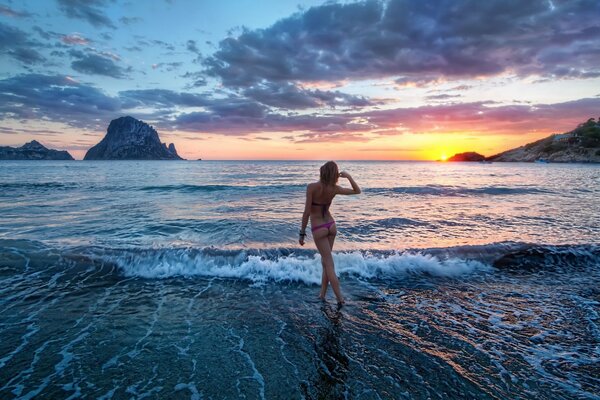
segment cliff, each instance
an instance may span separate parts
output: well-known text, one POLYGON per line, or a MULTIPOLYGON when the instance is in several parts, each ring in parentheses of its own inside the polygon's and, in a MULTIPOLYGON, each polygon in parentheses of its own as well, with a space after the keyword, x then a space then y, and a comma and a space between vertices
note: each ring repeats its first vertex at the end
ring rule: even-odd
POLYGON ((72 156, 66 151, 61 151, 47 148, 34 139, 33 141, 27 143, 20 147, 0 146, 0 160, 74 160, 72 156))
POLYGON ((96 145, 89 149, 83 160, 182 160, 172 143, 168 146, 160 141, 157 131, 147 124, 130 116, 121 117, 110 122, 105 137, 96 145))
POLYGON ((561 134, 555 134, 535 142, 488 157, 487 160, 497 162, 531 162, 541 160, 551 162, 587 162, 600 163, 600 123, 591 118, 586 122, 581 124, 574 130, 561 134))

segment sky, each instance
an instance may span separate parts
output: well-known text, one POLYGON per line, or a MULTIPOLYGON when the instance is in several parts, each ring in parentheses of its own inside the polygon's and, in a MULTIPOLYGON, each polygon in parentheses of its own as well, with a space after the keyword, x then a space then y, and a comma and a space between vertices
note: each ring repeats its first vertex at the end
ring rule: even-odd
POLYGON ((163 142, 174 143, 180 155, 189 159, 352 159, 435 160, 468 150, 490 155, 554 134, 568 131, 589 118, 600 117, 600 0, 462 0, 319 1, 261 0, 156 0, 134 1, 104 0, 0 0, 0 145, 19 146, 34 139, 52 148, 67 150, 78 160, 103 137, 111 120, 128 114, 155 126, 163 142))

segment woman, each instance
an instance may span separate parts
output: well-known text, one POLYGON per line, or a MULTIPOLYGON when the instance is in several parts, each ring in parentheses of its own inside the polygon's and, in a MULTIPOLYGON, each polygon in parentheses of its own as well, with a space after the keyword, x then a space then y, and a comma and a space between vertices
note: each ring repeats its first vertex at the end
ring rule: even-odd
POLYGON ((322 283, 319 298, 324 301, 328 286, 330 282, 340 307, 345 302, 341 293, 339 281, 335 272, 332 250, 337 231, 334 220, 329 211, 332 200, 337 194, 344 195, 360 194, 361 190, 351 176, 345 172, 339 173, 337 163, 330 161, 320 167, 320 181, 307 185, 305 209, 303 214, 299 240, 299 245, 304 246, 306 234, 305 230, 310 216, 312 235, 321 257, 323 270, 322 275, 322 283), (337 183, 339 177, 347 178, 353 189, 339 187, 337 183))

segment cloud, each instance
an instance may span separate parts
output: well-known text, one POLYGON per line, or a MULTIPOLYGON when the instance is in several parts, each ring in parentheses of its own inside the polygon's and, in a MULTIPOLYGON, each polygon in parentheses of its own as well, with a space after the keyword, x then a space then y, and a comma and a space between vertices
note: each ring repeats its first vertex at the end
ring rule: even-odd
POLYGON ((143 19, 139 17, 126 17, 124 16, 119 19, 120 22, 125 25, 130 25, 143 21, 143 19))
POLYGON ((326 141, 326 136, 331 135, 334 141, 339 141, 343 137, 363 140, 365 131, 380 135, 435 132, 451 134, 455 132, 483 135, 519 135, 534 132, 563 132, 574 128, 576 124, 597 114, 600 104, 600 97, 553 104, 519 105, 496 106, 484 102, 432 105, 419 107, 349 113, 315 114, 306 115, 274 113, 264 108, 259 108, 253 113, 241 113, 235 106, 228 109, 208 106, 207 111, 184 113, 171 120, 165 118, 163 125, 169 125, 178 130, 229 135, 243 135, 262 132, 301 132, 300 141, 311 138, 316 141, 326 141), (353 135, 339 135, 342 133, 353 133, 353 135))
POLYGON ((76 59, 71 64, 72 69, 84 74, 95 75, 99 75, 111 77, 117 79, 125 78, 130 69, 125 69, 116 64, 114 58, 110 55, 107 54, 103 55, 90 53, 86 53, 76 50, 72 50, 68 53, 76 59))
POLYGON ((75 33, 67 35, 63 35, 61 39, 63 43, 70 45, 87 45, 91 42, 89 40, 83 37, 80 34, 76 33, 75 33))
POLYGON ((207 81, 204 73, 202 72, 186 72, 185 74, 181 75, 182 78, 191 79, 191 83, 189 83, 186 87, 187 89, 202 87, 206 86, 208 82, 207 81))
POLYGON ((218 98, 207 94, 180 92, 162 89, 125 90, 112 97, 95 87, 65 76, 53 75, 27 74, 0 80, 0 120, 41 120, 64 123, 77 128, 104 131, 109 121, 125 114, 133 114, 153 123, 161 130, 240 136, 269 133, 279 134, 300 142, 321 142, 366 141, 378 136, 433 132, 442 134, 503 135, 520 135, 535 132, 548 134, 572 129, 580 122, 597 115, 600 104, 600 98, 596 97, 554 104, 532 104, 498 105, 487 102, 441 104, 407 108, 345 112, 332 111, 328 113, 282 113, 251 99, 234 94, 218 98))
POLYGON ((538 75, 547 77, 574 78, 596 77, 600 72, 600 53, 598 49, 600 2, 585 0, 557 2, 552 9, 547 0, 467 1, 421 1, 391 0, 386 2, 366 0, 354 3, 328 3, 305 10, 283 19, 264 29, 244 30, 236 37, 229 37, 221 41, 217 51, 203 62, 208 73, 219 78, 228 87, 249 87, 265 81, 272 82, 338 81, 390 77, 398 77, 398 84, 423 85, 434 81, 473 78, 509 73, 521 76, 538 75))
POLYGON ((4 24, 0 22, 0 54, 5 53, 24 64, 30 65, 43 62, 46 59, 34 48, 40 46, 40 43, 30 40, 27 33, 17 28, 4 24))
POLYGON ((152 70, 163 69, 169 72, 173 71, 181 67, 184 64, 181 62, 171 62, 165 63, 161 62, 161 63, 152 64, 151 66, 152 70))
POLYGON ((141 47, 137 46, 133 46, 129 47, 124 47, 125 50, 132 52, 141 52, 143 49, 141 47))
POLYGON ((439 101, 449 100, 458 98, 462 97, 462 95, 456 94, 439 94, 435 95, 430 95, 426 96, 427 101, 428 100, 439 101))
POLYGON ((8 6, 4 5, 0 5, 0 15, 3 15, 8 17, 17 18, 22 18, 29 17, 33 16, 33 14, 25 11, 17 11, 8 7, 8 6))
POLYGON ((288 83, 265 83, 258 85, 254 85, 243 90, 243 94, 247 97, 255 100, 263 104, 279 108, 294 109, 301 109, 321 107, 334 107, 338 106, 347 107, 363 107, 376 104, 362 96, 356 96, 334 91, 312 90, 300 88, 294 84, 288 83))
POLYGON ((200 52, 197 46, 197 45, 196 41, 192 40, 188 40, 186 44, 186 46, 187 50, 191 52, 196 54, 200 54, 200 52))
POLYGON ((116 28, 110 18, 100 9, 105 6, 109 3, 105 0, 57 0, 61 10, 70 18, 85 20, 96 27, 107 27, 115 29, 116 28))
POLYGON ((108 96, 93 86, 78 83, 74 80, 64 76, 54 75, 26 74, 0 80, 0 119, 35 120, 43 120, 63 123, 79 128, 102 130, 106 129, 106 122, 114 118, 121 110, 121 100, 108 96))
POLYGON ((164 108, 185 107, 204 107, 210 105, 210 100, 205 95, 188 93, 181 93, 165 89, 146 89, 142 90, 129 90, 119 92, 119 96, 124 102, 124 108, 131 108, 142 107, 151 108, 164 108))
POLYGON ((155 45, 156 46, 160 46, 166 49, 166 50, 173 51, 175 50, 175 46, 161 40, 158 40, 154 39, 156 40, 151 40, 151 44, 155 45))

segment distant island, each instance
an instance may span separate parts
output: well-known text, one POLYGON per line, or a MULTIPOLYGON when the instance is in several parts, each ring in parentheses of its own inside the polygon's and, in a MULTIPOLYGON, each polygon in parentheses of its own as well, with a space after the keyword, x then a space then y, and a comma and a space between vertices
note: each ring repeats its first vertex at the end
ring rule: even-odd
POLYGON ((156 130, 146 123, 129 116, 124 116, 111 121, 108 127, 105 137, 97 144, 88 150, 83 160, 184 160, 178 155, 173 143, 166 145, 166 143, 162 143, 156 130))
POLYGON ((469 161, 518 162, 533 162, 537 161, 548 162, 559 162, 564 163, 575 162, 600 163, 600 118, 597 122, 594 118, 590 118, 589 120, 577 126, 574 130, 560 134, 554 134, 540 140, 488 157, 473 152, 461 153, 449 158, 448 161, 469 161))
POLYGON ((75 160, 67 151, 61 151, 47 148, 36 140, 27 143, 20 147, 0 146, 0 160, 75 160))
POLYGON ((465 152, 463 153, 459 153, 447 159, 447 161, 451 161, 452 162, 456 161, 461 162, 474 162, 485 161, 486 157, 478 153, 474 152, 465 152))

